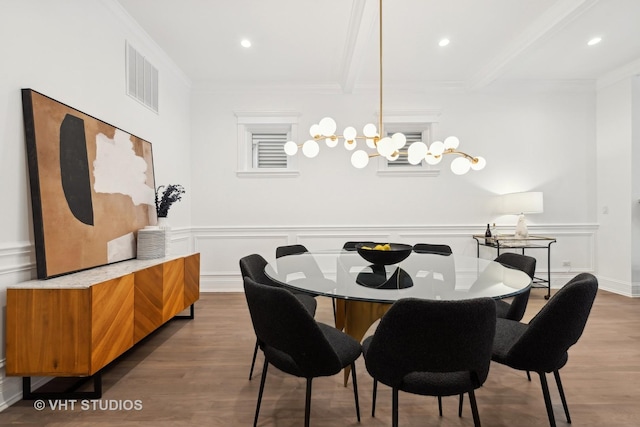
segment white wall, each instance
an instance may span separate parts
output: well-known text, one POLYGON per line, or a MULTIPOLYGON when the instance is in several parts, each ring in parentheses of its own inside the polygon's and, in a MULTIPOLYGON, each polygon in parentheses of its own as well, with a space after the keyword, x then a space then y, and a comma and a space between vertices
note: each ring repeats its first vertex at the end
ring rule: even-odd
POLYGON ((557 223, 587 223, 595 221, 595 197, 591 191, 596 182, 592 172, 595 165, 595 99, 592 90, 565 93, 530 93, 420 94, 404 95, 399 109, 416 110, 439 106, 443 111, 435 136, 442 138, 455 133, 461 140, 461 149, 488 158, 486 170, 457 177, 449 169, 450 158, 443 161, 439 178, 379 177, 373 164, 361 171, 350 167, 348 154, 338 147, 332 150, 323 147, 317 159, 299 158, 300 178, 253 179, 236 177, 236 119, 233 111, 263 111, 280 110, 301 112, 299 140, 303 141, 311 124, 328 114, 337 118, 339 127, 349 124, 361 125, 372 119, 376 106, 376 95, 324 95, 284 93, 194 93, 192 105, 193 117, 194 191, 199 195, 193 206, 193 225, 328 225, 397 224, 400 217, 403 223, 416 225, 433 224, 485 223, 494 219, 490 200, 493 195, 514 191, 538 190, 545 193, 545 213, 529 219, 534 222, 557 223))
POLYGON ((632 181, 631 209, 632 215, 631 219, 632 233, 632 252, 631 250, 632 278, 633 286, 635 290, 634 295, 640 295, 640 166, 640 76, 635 76, 632 80, 632 133, 631 137, 632 163, 631 167, 632 181))
POLYGON ((29 185, 22 114, 21 88, 31 88, 153 143, 156 183, 181 183, 188 189, 185 200, 172 209, 171 224, 179 228, 188 226, 190 217, 190 109, 189 99, 190 83, 144 34, 139 32, 122 13, 118 5, 108 0, 69 0, 61 1, 39 0, 3 0, 0 9, 0 126, 0 182, 3 182, 0 236, 0 306, 2 310, 0 321, 0 410, 8 403, 20 398, 21 384, 18 378, 4 378, 4 312, 7 286, 28 279, 35 273, 29 185), (126 95, 125 82, 125 39, 129 41, 160 70, 160 113, 156 114, 126 95))
POLYGON ((600 226, 598 234, 597 267, 600 281, 606 285, 621 289, 627 288, 625 293, 629 293, 632 277, 632 244, 631 217, 632 209, 637 209, 632 198, 632 80, 627 78, 619 82, 600 89, 597 96, 597 171, 598 213, 600 226))
MULTIPOLYGON (((460 251, 475 255, 475 244, 469 235, 483 231, 487 222, 496 222, 503 232, 513 231, 514 216, 496 216, 493 210, 495 195, 515 191, 544 191, 545 213, 529 216, 532 232, 558 236, 558 243, 553 246, 552 270, 569 274, 575 271, 593 271, 595 223, 595 87, 590 85, 574 87, 514 87, 507 85, 479 93, 452 92, 402 93, 385 88, 385 111, 442 109, 441 118, 434 136, 440 139, 453 134, 461 139, 461 150, 486 157, 488 163, 485 170, 458 177, 449 170, 450 159, 444 159, 439 177, 380 177, 373 163, 363 170, 351 168, 348 154, 338 147, 332 150, 324 147, 316 159, 299 158, 300 177, 291 178, 241 178, 236 175, 237 121, 234 111, 287 111, 300 113, 298 141, 306 140, 309 126, 326 115, 337 118, 339 129, 347 125, 361 126, 374 118, 378 100, 377 93, 337 94, 329 95, 310 92, 251 90, 219 91, 195 90, 192 96, 193 174, 193 232, 196 246, 203 254, 203 284, 214 289, 240 288, 237 261, 239 257, 255 251, 272 258, 274 245, 301 242, 315 249, 336 246, 351 236, 378 236, 384 240, 393 238, 415 243, 421 239, 450 242, 460 251), (571 261, 572 268, 562 267, 562 261, 571 261)), ((546 270, 546 260, 541 260, 540 268, 546 270)), ((566 276, 557 276, 563 282, 566 276)))

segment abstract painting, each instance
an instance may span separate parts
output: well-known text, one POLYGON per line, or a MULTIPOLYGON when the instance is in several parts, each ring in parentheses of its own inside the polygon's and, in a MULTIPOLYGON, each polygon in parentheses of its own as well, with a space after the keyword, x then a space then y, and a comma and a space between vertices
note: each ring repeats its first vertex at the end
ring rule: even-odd
POLYGON ((30 182, 37 270, 38 279, 42 279, 129 259, 136 257, 136 231, 156 221, 153 161, 151 144, 120 129, 30 89, 22 89, 22 98, 30 182))

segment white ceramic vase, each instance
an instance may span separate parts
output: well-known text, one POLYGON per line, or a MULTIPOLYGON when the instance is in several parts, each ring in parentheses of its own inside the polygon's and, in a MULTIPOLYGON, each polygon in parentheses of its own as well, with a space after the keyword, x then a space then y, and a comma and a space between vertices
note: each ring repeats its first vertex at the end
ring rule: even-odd
POLYGON ((166 217, 158 217, 157 221, 157 225, 160 229, 164 231, 165 237, 165 256, 168 256, 170 254, 171 240, 171 227, 166 217))

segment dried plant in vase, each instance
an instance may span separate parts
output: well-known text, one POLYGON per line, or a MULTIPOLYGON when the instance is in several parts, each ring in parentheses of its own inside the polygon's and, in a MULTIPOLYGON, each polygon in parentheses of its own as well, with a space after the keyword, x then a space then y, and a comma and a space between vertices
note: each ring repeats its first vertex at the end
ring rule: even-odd
POLYGON ((171 185, 165 186, 160 186, 156 189, 155 198, 156 210, 158 218, 166 218, 169 210, 172 205, 176 202, 180 200, 182 196, 185 192, 184 188, 180 185, 171 185), (164 188, 164 191, 161 190, 164 188))

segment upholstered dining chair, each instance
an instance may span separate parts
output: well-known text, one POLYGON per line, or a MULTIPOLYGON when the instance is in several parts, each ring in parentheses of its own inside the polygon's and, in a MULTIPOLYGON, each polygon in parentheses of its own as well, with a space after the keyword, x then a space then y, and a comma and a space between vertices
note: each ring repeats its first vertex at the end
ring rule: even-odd
POLYGON ((304 245, 300 244, 295 244, 291 245, 278 246, 276 249, 276 258, 279 258, 283 256, 298 254, 308 252, 308 249, 304 245))
MULTIPOLYGON (((277 283, 272 280, 264 273, 264 269, 268 262, 259 254, 251 254, 240 259, 239 263, 241 274, 244 278, 246 276, 256 281, 273 286, 280 287, 277 283)), ((295 296, 313 317, 317 307, 317 302, 314 297, 306 294, 298 293, 294 293, 295 296)), ((249 376, 249 380, 251 381, 259 346, 259 339, 257 338, 255 344, 249 376)))
POLYGON ((375 243, 374 242, 366 241, 346 241, 343 246, 343 250, 348 251, 356 251, 357 249, 357 245, 360 244, 366 244, 375 245, 375 243))
POLYGON ((445 244, 438 244, 418 243, 413 246, 413 251, 417 253, 426 253, 444 255, 452 255, 452 250, 450 246, 445 244))
POLYGON ((392 426, 398 426, 398 392, 403 391, 415 394, 437 396, 442 416, 441 397, 468 393, 475 426, 480 426, 480 421, 474 391, 483 385, 488 375, 496 323, 495 304, 491 297, 459 301, 429 300, 407 298, 396 301, 382 318, 375 332, 363 342, 363 352, 367 370, 374 379, 372 416, 375 416, 375 405, 378 381, 392 388, 392 426))
POLYGON ((568 424, 572 422, 561 381, 559 371, 567 362, 569 348, 577 342, 583 332, 597 292, 598 284, 596 277, 588 273, 580 273, 572 279, 556 293, 528 324, 506 319, 497 318, 495 339, 493 349, 492 360, 518 370, 524 370, 538 373, 541 381, 542 390, 550 426, 556 426, 546 375, 553 372, 568 424))
MULTIPOLYGON (((276 261, 281 257, 300 254, 308 252, 308 250, 303 244, 295 244, 291 245, 287 245, 276 247, 276 261)), ((317 263, 313 259, 309 258, 304 266, 304 272, 307 277, 325 277, 317 263)), ((336 314, 336 303, 335 298, 331 298, 334 320, 335 322, 336 314)))
MULTIPOLYGON (((501 300, 496 300, 496 309, 497 317, 518 321, 522 319, 526 310, 530 294, 530 288, 514 297, 511 303, 501 300)), ((533 280, 536 268, 536 259, 527 255, 509 252, 506 252, 499 255, 494 261, 508 267, 518 269, 524 272, 533 280)))
MULTIPOLYGON (((282 257, 307 253, 308 249, 304 245, 300 244, 295 244, 291 245, 286 245, 277 247, 275 255, 276 261, 282 257)), ((307 263, 305 263, 304 267, 304 271, 305 275, 313 277, 324 277, 322 271, 316 262, 311 258, 309 258, 307 263)))
POLYGON ((306 379, 305 426, 309 426, 311 402, 312 380, 317 377, 335 375, 347 366, 351 367, 356 412, 358 423, 360 418, 355 360, 361 355, 361 345, 357 340, 331 326, 315 321, 313 317, 295 297, 287 290, 261 284, 245 276, 244 281, 245 293, 253 325, 265 357, 254 421, 254 427, 257 423, 268 367, 271 364, 283 372, 306 379))

